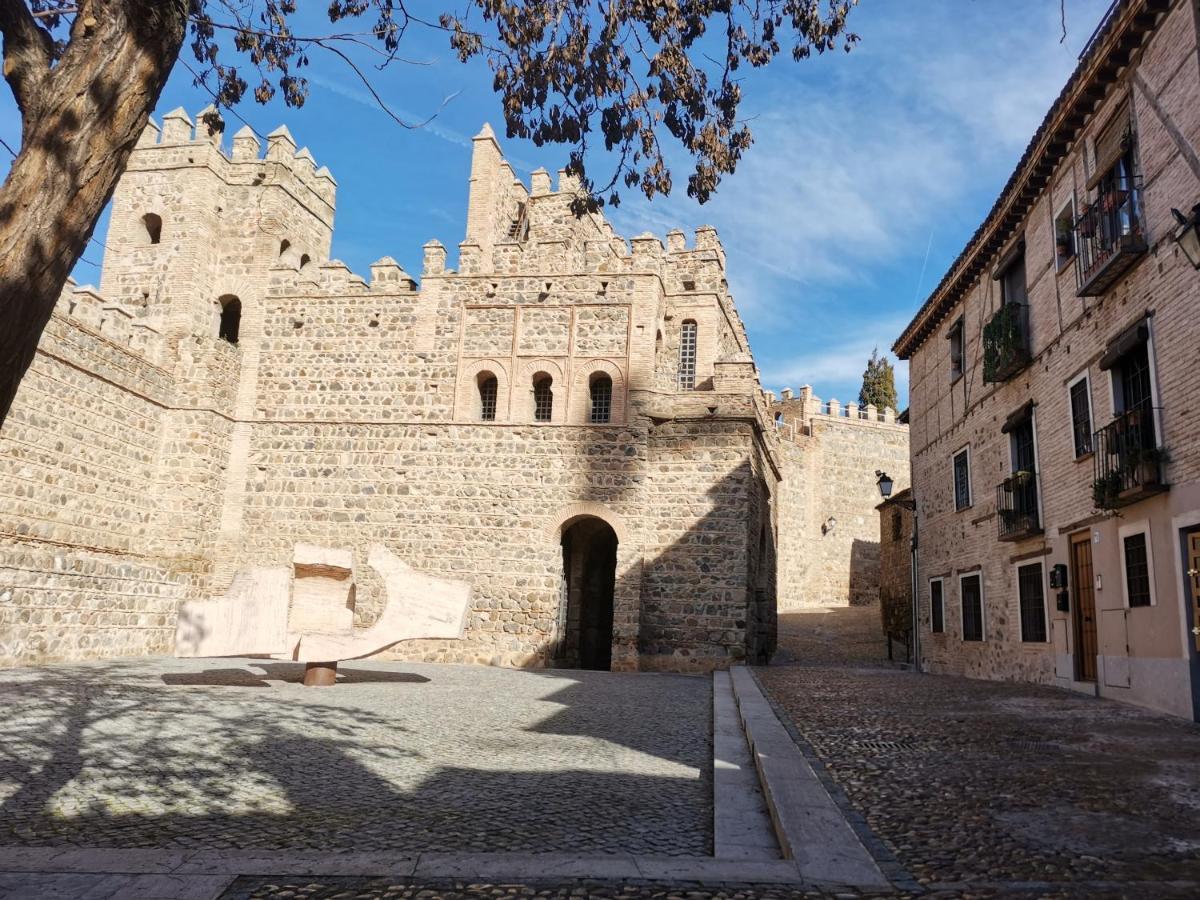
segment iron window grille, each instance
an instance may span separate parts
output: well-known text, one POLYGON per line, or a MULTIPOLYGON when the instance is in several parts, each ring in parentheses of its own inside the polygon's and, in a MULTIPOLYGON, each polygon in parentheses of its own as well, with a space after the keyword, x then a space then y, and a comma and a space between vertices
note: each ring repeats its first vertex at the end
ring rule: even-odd
POLYGON ((1130 608, 1151 606, 1150 579, 1146 541, 1147 537, 1145 531, 1125 536, 1123 542, 1128 603, 1130 608))
POLYGON ((496 420, 498 389, 498 379, 494 376, 487 376, 481 379, 478 386, 480 402, 480 421, 492 421, 496 420))
POLYGON ((552 378, 548 375, 543 375, 534 382, 534 420, 540 422, 551 422, 553 406, 552 378))
POLYGON ((1071 414, 1075 457, 1078 458, 1092 452, 1092 427, 1089 388, 1089 381, 1085 376, 1071 386, 1070 391, 1071 414))
POLYGON ((930 582, 931 628, 932 633, 944 633, 944 608, 943 583, 940 579, 930 582))
POLYGON ((1044 582, 1042 564, 1037 563, 1019 567, 1017 571, 1021 632, 1023 642, 1047 642, 1044 582))
POLYGON ((590 398, 591 402, 589 420, 593 424, 601 424, 608 423, 611 417, 612 381, 608 375, 600 375, 593 379, 590 386, 590 398))
POLYGON ((965 448, 953 457, 953 469, 955 500, 956 511, 968 508, 971 504, 969 460, 969 450, 965 448))
POLYGON ((695 389, 696 375, 697 345, 697 322, 690 320, 682 322, 680 339, 678 381, 681 390, 691 390, 695 389))
POLYGON ((965 577, 960 582, 962 613, 963 635, 963 641, 979 642, 983 641, 983 618, 981 577, 977 574, 965 577))

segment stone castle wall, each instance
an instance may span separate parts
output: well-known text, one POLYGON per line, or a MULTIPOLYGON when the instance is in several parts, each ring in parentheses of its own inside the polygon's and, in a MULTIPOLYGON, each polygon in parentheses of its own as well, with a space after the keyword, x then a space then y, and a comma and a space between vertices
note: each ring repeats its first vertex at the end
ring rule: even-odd
POLYGON ((796 396, 788 389, 771 406, 782 441, 783 477, 780 489, 779 609, 873 603, 879 596, 880 557, 877 471, 883 470, 893 477, 898 492, 909 484, 908 426, 897 422, 894 411, 820 401, 807 385, 796 396))
POLYGON ((364 279, 329 257, 334 182, 282 128, 268 138, 266 156, 246 129, 234 137, 231 155, 179 110, 146 131, 115 197, 102 285, 107 293, 73 288, 49 328, 0 441, 0 491, 9 496, 0 551, 0 620, 5 626, 4 664, 170 651, 177 601, 221 592, 243 565, 286 562, 296 541, 354 548, 359 591, 356 618, 368 625, 382 609, 382 594, 364 558, 371 542, 382 542, 419 569, 472 581, 474 598, 464 641, 404 643, 390 655, 511 665, 550 664, 565 594, 561 532, 581 515, 604 519, 619 533, 614 610, 614 668, 703 670, 764 653, 774 642, 776 439, 740 320, 725 287, 723 253, 712 229, 700 229, 691 248, 681 232, 624 241, 599 216, 574 217, 572 180, 537 172, 528 191, 514 179, 488 129, 476 140, 467 233, 455 272, 441 243, 426 244, 421 285, 386 257, 364 279), (699 323, 695 391, 678 390, 678 333, 685 320, 699 323), (590 381, 601 374, 612 378, 612 414, 607 423, 590 422, 590 381), (500 400, 495 421, 480 422, 476 378, 483 372, 498 376, 500 400), (534 422, 531 380, 553 375, 553 418, 534 422), (235 299, 241 312, 236 344, 222 328, 223 310, 235 299))

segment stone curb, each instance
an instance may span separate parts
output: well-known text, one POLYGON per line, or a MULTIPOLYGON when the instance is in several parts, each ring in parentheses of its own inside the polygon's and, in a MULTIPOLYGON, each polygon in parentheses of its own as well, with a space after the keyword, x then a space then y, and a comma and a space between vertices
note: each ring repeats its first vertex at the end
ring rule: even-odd
POLYGON ((802 880, 821 883, 839 883, 867 889, 887 889, 891 885, 789 734, 766 700, 748 668, 739 665, 730 671, 738 708, 780 846, 786 858, 793 859, 802 880))
POLYGON ((766 701, 804 756, 865 847, 870 852, 880 869, 896 888, 904 891, 921 892, 928 889, 920 884, 874 832, 863 816, 852 804, 842 788, 833 778, 811 744, 801 735, 791 719, 761 682, 756 671, 749 669, 766 701))
POLYGON ((316 851, 200 851, 0 847, 0 876, 27 875, 60 876, 85 874, 101 878, 120 875, 145 879, 150 876, 196 880, 245 876, 271 876, 458 879, 478 881, 541 882, 571 880, 719 883, 808 884, 792 861, 780 860, 741 860, 706 857, 662 857, 625 854, 583 856, 561 853, 427 853, 416 855, 380 853, 324 853, 316 851))

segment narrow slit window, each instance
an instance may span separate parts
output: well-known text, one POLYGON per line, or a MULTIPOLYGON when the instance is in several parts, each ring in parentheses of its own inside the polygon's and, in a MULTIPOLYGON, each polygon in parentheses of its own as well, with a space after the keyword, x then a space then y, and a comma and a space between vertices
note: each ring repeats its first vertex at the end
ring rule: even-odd
POLYGON ((479 376, 478 385, 480 408, 480 420, 488 422, 495 421, 497 409, 498 383, 496 376, 489 373, 483 373, 479 376))
POLYGON ((225 295, 218 300, 221 308, 218 332, 218 338, 234 345, 238 344, 241 312, 241 303, 239 298, 231 295, 225 295))
POLYGON ((593 424, 601 424, 608 423, 611 417, 612 379, 607 375, 600 374, 594 377, 591 382, 590 389, 590 408, 589 421, 593 424))
POLYGON ((931 632, 936 633, 944 633, 944 610, 943 583, 941 579, 935 579, 930 582, 930 598, 931 632))
POLYGON ((535 377, 533 389, 534 399, 534 420, 538 422, 551 422, 553 407, 553 392, 552 387, 553 381, 551 375, 542 374, 535 377))
POLYGON ((693 320, 685 320, 681 326, 678 378, 679 387, 683 390, 694 390, 696 381, 697 335, 697 323, 693 320))
POLYGON ((147 213, 142 217, 142 221, 149 244, 159 244, 161 239, 162 225, 162 221, 161 217, 153 213, 147 213))

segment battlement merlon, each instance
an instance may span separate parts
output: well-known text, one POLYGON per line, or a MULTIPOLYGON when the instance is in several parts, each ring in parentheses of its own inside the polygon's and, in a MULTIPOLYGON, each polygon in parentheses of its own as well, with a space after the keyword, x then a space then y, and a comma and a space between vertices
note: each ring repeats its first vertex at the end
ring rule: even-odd
POLYGON ((460 247, 466 258, 460 261, 460 271, 471 274, 517 271, 542 265, 550 258, 565 252, 591 271, 606 266, 614 270, 637 268, 639 260, 646 268, 666 274, 673 269, 696 269, 713 277, 699 279, 716 286, 725 271, 725 254, 714 228, 706 225, 696 229, 694 246, 689 248, 682 231, 671 231, 666 248, 657 237, 658 251, 644 243, 640 255, 632 245, 616 233, 600 213, 576 215, 570 206, 580 195, 579 180, 562 168, 557 172, 557 185, 544 167, 532 171, 528 188, 515 174, 511 165, 505 160, 494 130, 486 123, 473 140, 466 233, 460 247))
POLYGON ((327 167, 319 166, 307 148, 299 148, 286 126, 281 126, 266 136, 266 153, 261 156, 262 144, 253 129, 244 125, 232 138, 231 152, 227 154, 223 149, 224 125, 217 110, 210 106, 198 112, 195 122, 182 107, 163 115, 161 128, 151 119, 137 142, 129 164, 130 171, 183 166, 211 166, 227 183, 252 185, 277 184, 290 190, 331 228, 336 200, 337 183, 327 167), (276 164, 267 168, 264 163, 276 164))

